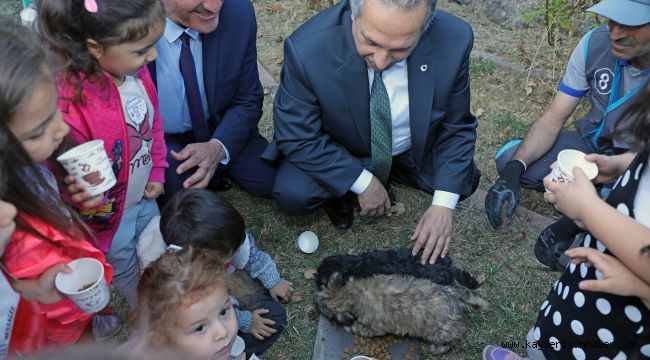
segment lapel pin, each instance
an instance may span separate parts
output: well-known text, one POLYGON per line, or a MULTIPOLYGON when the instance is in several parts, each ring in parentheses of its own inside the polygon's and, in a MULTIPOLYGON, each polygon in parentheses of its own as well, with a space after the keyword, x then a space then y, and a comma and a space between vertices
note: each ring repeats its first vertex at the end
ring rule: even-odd
POLYGON ((427 71, 428 67, 426 64, 422 64, 424 65, 421 65, 420 70, 423 72, 427 71))

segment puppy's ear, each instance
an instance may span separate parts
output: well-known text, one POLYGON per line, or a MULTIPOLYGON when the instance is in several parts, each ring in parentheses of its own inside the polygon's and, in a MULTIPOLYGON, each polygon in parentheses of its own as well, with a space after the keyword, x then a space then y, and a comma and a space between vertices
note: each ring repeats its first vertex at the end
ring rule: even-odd
POLYGON ((330 277, 328 284, 329 287, 334 288, 339 288, 344 286, 345 284, 345 280, 344 282, 343 275, 339 272, 334 272, 330 277))
POLYGON ((338 322, 343 325, 352 325, 356 320, 356 316, 350 312, 346 311, 347 312, 340 313, 336 315, 337 319, 337 323, 338 322))

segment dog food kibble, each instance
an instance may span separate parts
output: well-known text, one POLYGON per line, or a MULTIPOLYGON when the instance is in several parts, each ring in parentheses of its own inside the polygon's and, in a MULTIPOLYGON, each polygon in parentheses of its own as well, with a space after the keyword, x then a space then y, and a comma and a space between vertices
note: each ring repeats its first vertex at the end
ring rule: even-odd
MULTIPOLYGON (((393 345, 399 344, 404 340, 400 337, 392 336, 386 336, 370 338, 365 338, 354 334, 353 339, 353 345, 352 349, 345 347, 342 354, 342 359, 347 360, 351 357, 358 355, 363 355, 375 358, 379 360, 392 360, 390 349, 393 345)), ((409 355, 400 354, 399 360, 415 360, 415 356, 409 355)), ((409 340, 409 351, 412 352, 415 350, 415 343, 409 340)))

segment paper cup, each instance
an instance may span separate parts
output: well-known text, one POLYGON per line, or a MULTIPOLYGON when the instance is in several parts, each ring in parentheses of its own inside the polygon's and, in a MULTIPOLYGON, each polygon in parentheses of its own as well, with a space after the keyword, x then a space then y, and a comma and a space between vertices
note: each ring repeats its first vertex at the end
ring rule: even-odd
POLYGON ((237 336, 231 348, 230 359, 233 360, 238 360, 245 349, 245 345, 244 341, 241 337, 237 336))
POLYGON ((93 140, 79 145, 56 158, 63 166, 69 174, 75 178, 77 182, 85 185, 87 191, 94 196, 101 194, 115 185, 116 179, 111 166, 111 163, 104 148, 104 142, 101 140, 93 140))
POLYGON ((96 313, 104 309, 108 304, 110 300, 110 293, 104 275, 104 266, 97 260, 93 258, 79 258, 67 264, 73 271, 69 273, 58 273, 55 279, 55 285, 58 290, 69 298, 85 313, 96 313))
POLYGON ((574 181, 573 170, 576 167, 581 168, 586 175, 591 181, 598 176, 598 166, 593 162, 588 161, 584 159, 585 155, 583 152, 571 149, 566 150, 562 150, 558 155, 556 166, 552 169, 551 176, 551 180, 555 182, 570 183, 574 181))
POLYGON ((37 11, 32 8, 24 8, 20 13, 20 18, 23 25, 32 28, 33 24, 37 17, 37 11))
POLYGON ((313 253, 317 249, 319 245, 319 241, 317 236, 314 232, 310 231, 305 231, 295 240, 295 244, 296 248, 303 252, 308 254, 313 253))

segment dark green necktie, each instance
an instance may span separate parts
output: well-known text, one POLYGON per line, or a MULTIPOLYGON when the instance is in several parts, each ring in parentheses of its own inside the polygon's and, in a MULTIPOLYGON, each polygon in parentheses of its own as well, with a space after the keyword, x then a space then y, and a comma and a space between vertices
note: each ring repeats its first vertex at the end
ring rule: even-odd
POLYGON ((390 174, 392 159, 392 121, 390 105, 388 94, 382 78, 382 72, 374 71, 374 76, 370 98, 371 145, 371 172, 385 185, 390 174))

